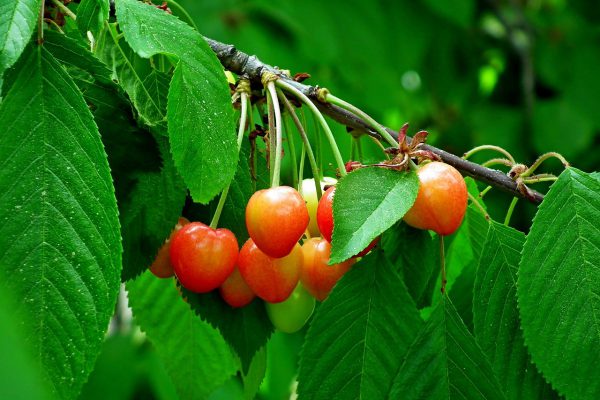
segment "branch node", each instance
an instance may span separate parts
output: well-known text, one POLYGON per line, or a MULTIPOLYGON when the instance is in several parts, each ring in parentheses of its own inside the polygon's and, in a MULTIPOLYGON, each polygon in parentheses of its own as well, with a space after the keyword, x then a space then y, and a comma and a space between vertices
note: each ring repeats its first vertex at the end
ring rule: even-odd
POLYGON ((329 95, 330 91, 326 88, 318 88, 316 92, 316 94, 317 100, 323 103, 326 103, 327 101, 327 96, 329 95))

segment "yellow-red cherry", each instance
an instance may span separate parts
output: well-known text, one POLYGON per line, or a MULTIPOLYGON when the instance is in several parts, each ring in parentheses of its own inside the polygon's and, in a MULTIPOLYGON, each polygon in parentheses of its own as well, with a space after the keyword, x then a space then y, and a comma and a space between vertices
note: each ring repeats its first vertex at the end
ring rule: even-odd
POLYGON ((267 255, 262 250, 258 248, 252 239, 248 239, 240 251, 238 262, 238 268, 244 280, 255 294, 259 297, 268 302, 275 303, 281 302, 287 299, 295 288, 298 283, 303 260, 303 254, 300 245, 296 243, 292 250, 287 256, 280 258, 274 258, 267 255))
POLYGON ((419 167, 417 173, 420 183, 419 190, 415 202, 411 208, 405 215, 403 219, 407 224, 416 228, 433 230, 440 235, 449 235, 456 231, 461 224, 467 207, 468 195, 466 184, 462 176, 453 166, 440 162, 431 162, 419 167))
POLYGON ((180 217, 177 224, 176 224, 169 237, 161 247, 158 252, 153 262, 149 268, 154 275, 159 278, 168 278, 174 276, 174 271, 170 259, 169 250, 170 252, 170 242, 176 232, 177 232, 185 225, 189 224, 191 222, 184 217, 180 217))
POLYGON ((255 298, 255 294, 243 279, 239 271, 239 268, 236 267, 229 277, 225 281, 219 289, 220 294, 224 301, 232 307, 237 308, 243 307, 249 304, 255 298))
MULTIPOLYGON (((331 243, 334 226, 333 211, 333 199, 335 191, 335 187, 332 186, 325 191, 319 202, 317 210, 317 221, 319 229, 324 239, 331 243)), ((375 247, 379 240, 377 236, 369 245, 354 257, 362 257, 375 247)))
POLYGON ((302 247, 303 255, 303 265, 300 277, 301 282, 308 292, 319 301, 323 301, 329 294, 337 282, 350 268, 354 263, 356 259, 350 259, 341 263, 332 265, 328 265, 331 249, 331 245, 327 240, 319 238, 312 238, 304 242, 302 247))
POLYGON ((184 227, 175 234, 171 242, 170 255, 175 274, 181 284, 190 291, 201 293, 209 292, 219 287, 234 270, 238 254, 238 244, 234 234, 225 228, 214 229, 200 222, 192 222, 184 227))
POLYGON ((255 192, 248 202, 246 209, 246 224, 249 235, 260 250, 270 257, 280 258, 289 254, 303 235, 309 223, 309 215, 305 201, 295 189, 287 186, 280 186, 255 192))

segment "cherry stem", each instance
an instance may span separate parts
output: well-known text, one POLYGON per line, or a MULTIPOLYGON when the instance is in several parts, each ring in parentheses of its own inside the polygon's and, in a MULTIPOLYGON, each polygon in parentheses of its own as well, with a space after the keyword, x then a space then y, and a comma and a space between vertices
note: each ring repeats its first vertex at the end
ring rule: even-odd
POLYGON ((307 96, 294 87, 280 79, 275 82, 276 84, 283 89, 291 93, 299 99, 310 108, 322 127, 326 135, 332 150, 340 175, 345 176, 346 174, 345 165, 339 149, 336 143, 335 138, 325 119, 316 106, 307 96))
POLYGON ((408 162, 410 169, 416 172, 419 168, 409 156, 408 161, 408 162))
MULTIPOLYGON (((246 118, 248 114, 247 110, 249 101, 248 100, 248 94, 244 92, 240 93, 241 107, 240 123, 238 129, 237 142, 238 154, 241 147, 242 142, 244 134, 246 127, 246 118)), ((230 184, 228 184, 221 193, 220 198, 215 211, 212 219, 209 226, 213 229, 216 229, 219 220, 226 200, 229 192, 230 184)))
POLYGON ((498 152, 504 155, 512 164, 516 163, 514 158, 513 157, 508 151, 501 147, 493 145, 482 145, 474 148, 465 153, 464 154, 462 158, 466 160, 467 159, 478 152, 485 150, 493 150, 498 152))
MULTIPOLYGON (((304 142, 302 142, 300 159, 299 168, 298 178, 298 182, 302 182, 303 180, 303 176, 304 166, 306 155, 306 150, 304 142)), ((295 189, 299 189, 299 186, 298 188, 295 189)))
POLYGON ((393 147, 398 147, 398 141, 394 139, 386 129, 374 119, 364 112, 355 106, 335 96, 330 93, 327 93, 325 100, 330 103, 341 107, 361 118, 369 124, 378 133, 393 147))
POLYGON ((550 158, 556 158, 560 160, 565 168, 570 165, 564 157, 558 153, 554 152, 549 152, 542 155, 535 161, 533 165, 520 175, 520 176, 524 178, 529 176, 545 161, 550 158))
POLYGON ((276 139, 274 115, 274 110, 272 100, 269 93, 267 91, 267 103, 268 125, 268 152, 267 152, 269 164, 269 180, 272 184, 273 178, 275 166, 275 157, 276 139))
POLYGON ((441 269, 441 293, 445 295, 447 281, 446 270, 445 259, 444 236, 439 234, 440 261, 441 269))
POLYGON ((180 14, 179 17, 183 16, 185 21, 197 31, 199 31, 197 26, 192 18, 188 12, 177 2, 173 0, 166 0, 167 4, 168 4, 169 8, 177 10, 177 14, 180 14))
POLYGON ((389 161, 390 157, 389 154, 384 151, 386 150, 385 148, 378 139, 371 136, 368 136, 381 150, 389 161))
POLYGON ((64 4, 57 0, 51 0, 53 4, 54 4, 59 8, 62 13, 70 17, 71 19, 76 20, 77 18, 77 16, 67 7, 64 4))
POLYGON ((485 219, 489 221, 490 220, 490 216, 489 215, 483 207, 472 194, 468 192, 468 197, 471 201, 481 212, 485 218, 485 219))
POLYGON ((41 1, 40 14, 39 12, 38 21, 37 42, 40 46, 43 42, 43 38, 44 24, 43 26, 44 19, 44 15, 45 1, 41 1))
POLYGON ((509 160, 510 159, 498 158, 493 158, 481 164, 481 165, 485 167, 489 167, 495 165, 502 165, 510 167, 514 166, 514 162, 509 160))
MULTIPOLYGON (((278 88, 277 93, 286 110, 291 117, 303 141, 303 149, 308 156, 309 161, 315 182, 315 186, 317 195, 317 199, 321 199, 322 193, 320 182, 320 172, 318 167, 309 141, 303 126, 298 118, 293 107, 282 91, 278 88)), ((303 170, 303 166, 299 169, 303 170)), ((299 180, 300 184, 303 180, 299 180)))
POLYGON ((509 226, 510 220, 512 216, 513 212, 518 201, 518 197, 514 197, 511 202, 505 218, 504 223, 505 226, 509 226))
POLYGON ((484 189, 484 190, 480 192, 479 197, 483 199, 483 197, 494 187, 490 185, 488 186, 484 189))
POLYGON ((292 134, 291 129, 288 118, 283 118, 286 136, 286 140, 287 142, 290 155, 290 159, 292 167, 292 173, 293 187, 298 189, 298 170, 296 154, 295 145, 292 134))
POLYGON ((556 181, 559 178, 551 174, 538 174, 540 175, 535 175, 530 177, 524 178, 523 179, 523 183, 526 184, 530 184, 544 182, 556 181))

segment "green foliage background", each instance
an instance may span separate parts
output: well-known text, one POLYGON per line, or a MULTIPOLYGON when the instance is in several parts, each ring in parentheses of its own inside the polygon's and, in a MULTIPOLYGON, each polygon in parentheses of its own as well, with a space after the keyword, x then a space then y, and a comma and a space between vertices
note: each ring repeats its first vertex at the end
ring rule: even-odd
MULTIPOLYGON (((357 105, 384 124, 397 130, 405 121, 411 124, 410 134, 424 128, 430 132, 429 143, 459 155, 478 144, 495 144, 505 147, 520 161, 529 164, 542 152, 558 151, 581 170, 594 171, 600 167, 600 106, 594 97, 600 92, 600 48, 600 8, 585 0, 492 1, 401 0, 372 2, 322 1, 226 1, 182 0, 178 3, 187 11, 202 34, 237 47, 267 63, 296 72, 311 73, 309 83, 327 87, 339 97, 357 105)), ((335 304, 326 303, 317 310, 322 326, 290 336, 276 332, 252 361, 238 359, 208 324, 193 317, 181 301, 177 310, 170 309, 170 300, 180 301, 171 281, 155 281, 147 274, 127 286, 138 302, 131 302, 139 324, 152 320, 158 332, 145 332, 164 341, 153 347, 143 334, 115 321, 94 369, 80 394, 81 399, 177 398, 198 395, 212 399, 251 398, 257 389, 260 400, 289 398, 298 373, 307 377, 298 392, 318 396, 320 388, 310 370, 297 370, 298 360, 304 338, 314 338, 328 326, 326 317, 335 304), (222 373, 195 381, 189 392, 177 392, 202 367, 194 357, 177 359, 167 366, 158 356, 204 346, 222 373), (151 312, 154 306, 171 319, 183 321, 176 342, 151 312), (183 338, 188 331, 194 333, 188 342, 183 338), (215 340, 208 344, 204 332, 215 340)), ((139 227, 145 234, 129 229, 123 239, 124 248, 156 247, 169 229, 173 215, 159 216, 150 229, 142 224, 145 212, 158 204, 171 209, 183 204, 184 185, 168 156, 166 133, 166 75, 156 70, 143 83, 156 89, 157 105, 138 89, 126 64, 109 71, 95 60, 73 58, 79 44, 48 32, 46 47, 66 67, 87 101, 98 106, 91 111, 106 143, 112 172, 118 172, 115 188, 121 211, 121 227, 139 227), (136 127, 134 111, 116 113, 128 108, 125 90, 150 128, 136 127), (140 183, 135 191, 147 194, 148 204, 139 204, 126 195, 133 180, 140 183), (115 148, 115 144, 140 150, 146 158, 115 148), (156 185, 171 194, 151 198, 156 185), (118 74, 122 89, 109 80, 111 72, 118 74)), ((464 225, 451 240, 448 262, 452 303, 423 297, 435 283, 418 281, 419 261, 406 256, 394 260, 393 281, 408 286, 396 308, 409 304, 408 293, 426 316, 432 313, 425 331, 436 331, 435 346, 411 349, 409 354, 427 364, 430 356, 443 355, 436 366, 481 355, 470 335, 481 333, 483 348, 499 339, 519 343, 514 358, 527 367, 530 361, 521 342, 541 346, 535 319, 520 333, 518 324, 505 327, 495 339, 485 328, 486 315, 470 312, 489 298, 514 297, 506 306, 507 314, 517 321, 515 274, 523 238, 520 233, 495 225, 489 229, 476 212, 470 208, 464 225), (504 258, 485 260, 497 269, 504 285, 490 287, 476 272, 482 246, 506 252, 504 258), (437 327, 447 320, 446 335, 467 344, 467 351, 462 355, 440 345, 444 338, 437 327), (475 306, 471 307, 472 296, 460 296, 462 286, 475 283, 475 306), (472 333, 457 323, 459 315, 472 333)), ((41 398, 45 394, 36 369, 31 368, 30 355, 18 345, 17 336, 25 334, 10 315, 0 314, 0 342, 14 361, 14 369, 0 363, 5 388, 18 376, 29 391, 6 394, 13 398, 41 398)), ((374 284, 361 295, 382 306, 371 320, 360 321, 366 331, 380 332, 386 324, 392 301, 381 297, 374 284)), ((70 26, 75 30, 100 32, 102 16, 93 5, 103 5, 102 13, 108 14, 105 0, 87 0, 81 9, 71 5, 86 26, 70 26)), ((393 395, 403 382, 397 379, 389 389, 393 377, 369 376, 361 384, 348 386, 348 393, 359 394, 390 390, 393 395)), ((412 232, 416 243, 404 246, 394 242, 397 231, 382 239, 383 248, 407 254, 407 248, 433 250, 429 234, 412 232)), ((501 221, 511 198, 494 190, 485 199, 492 218, 501 221)), ((520 201, 512 225, 528 233, 536 207, 520 201)), ((250 186, 241 160, 232 197, 247 198, 250 186)), ((233 333, 250 313, 264 314, 259 303, 227 320, 236 326, 221 327, 233 333)), ((505 373, 503 363, 484 364, 480 373, 515 380, 523 378, 505 373)), ((234 203, 226 206, 222 224, 243 230, 234 203)), ((532 368, 524 385, 537 392, 551 391, 532 368)), ((355 272, 346 279, 345 291, 334 292, 340 299, 365 283, 355 272)), ((343 127, 332 124, 344 157, 349 156, 350 140, 343 127)), ((124 264, 147 265, 152 255, 125 251, 124 264)), ((387 360, 384 356, 351 364, 362 371, 365 365, 375 368, 403 360, 387 360)), ((108 64, 115 54, 108 34, 97 41, 105 50, 98 57, 108 64)), ((200 300, 190 298, 193 309, 210 323, 218 324, 219 316, 207 315, 200 300)), ((17 61, 19 51, 6 51, 0 52, 1 69, 17 61)), ((163 38, 165 45, 157 50, 145 41, 132 50, 123 42, 124 51, 133 57, 133 50, 162 51, 170 40, 163 38)), ((326 146, 322 146, 325 175, 334 175, 333 159, 326 146)), ((369 140, 362 140, 367 158, 376 161, 380 152, 369 140)), ((325 348, 305 352, 304 357, 337 359, 325 348)), ((284 157, 283 179, 291 182, 290 157, 284 157)), ((409 376, 423 372, 407 365, 393 365, 409 376)), ((381 275, 373 254, 363 265, 381 275)), ((399 345, 407 348, 418 332, 408 332, 399 345)), ((4 75, 4 97, 15 73, 4 75)), ((328 379, 342 381, 347 371, 336 371, 328 379)), ((208 209, 191 207, 190 213, 205 217, 208 209)), ((13 12, 10 3, 0 1, 0 11, 13 12)), ((490 381, 483 389, 495 392, 499 384, 490 381)), ((246 347, 260 346, 270 331, 246 347)), ((186 20, 180 9, 171 3, 172 12, 186 20)), ((21 10, 23 15, 36 13, 36 6, 21 10)), ((528 308, 535 315, 537 303, 533 298, 528 308)), ((462 388, 457 371, 447 369, 462 388)), ((559 172, 559 163, 550 164, 550 171, 559 172)), ((452 389, 440 386, 440 393, 447 395, 452 389)), ((413 307, 405 313, 416 320, 413 307)), ((518 398, 515 393, 506 392, 506 398, 518 398)), ((349 321, 334 314, 341 324, 349 321)), ((249 324, 246 334, 257 331, 249 324)), ((355 298, 357 308, 366 303, 355 298)), ((2 304, 18 300, 1 298, 2 304)), ((500 312, 490 308, 491 318, 500 312)), ((485 154, 473 159, 484 162, 485 154)), ((417 343, 428 338, 422 333, 417 343)), ((186 164, 182 153, 178 163, 186 164)), ((430 382, 439 381, 433 373, 430 382)))

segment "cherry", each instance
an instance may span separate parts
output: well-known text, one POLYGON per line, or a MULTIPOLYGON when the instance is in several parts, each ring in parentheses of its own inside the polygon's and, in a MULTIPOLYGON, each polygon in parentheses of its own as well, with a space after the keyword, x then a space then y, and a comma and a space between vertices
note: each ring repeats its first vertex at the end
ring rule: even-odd
MULTIPOLYGON (((335 187, 329 187, 320 199, 317 210, 317 221, 319 229, 324 239, 331 243, 334 226, 333 215, 333 200, 335 189, 335 187)), ((353 257, 362 257, 368 253, 379 241, 379 237, 376 237, 366 248, 353 257)))
POLYGON ((289 254, 307 229, 309 218, 308 212, 305 202, 295 189, 285 186, 256 191, 248 202, 246 209, 246 225, 250 236, 261 251, 271 257, 280 258, 289 254))
MULTIPOLYGON (((302 180, 301 189, 301 194, 306 202, 307 208, 309 215, 309 220, 308 231, 311 236, 314 237, 320 236, 319 226, 318 228, 316 213, 317 215, 318 201, 314 178, 311 178, 302 180)), ((326 186, 334 186, 338 181, 334 178, 328 177, 324 177, 320 183, 322 190, 326 186)))
POLYGON ((296 243, 289 255, 282 258, 274 258, 269 256, 259 249, 252 239, 248 240, 241 249, 238 260, 238 268, 244 280, 255 294, 259 297, 268 302, 275 303, 284 301, 288 298, 298 283, 303 260, 303 254, 300 245, 296 243))
POLYGON ((175 234, 171 242, 170 255, 175 274, 181 284, 190 291, 201 293, 205 293, 217 288, 222 284, 233 271, 238 255, 238 244, 234 234, 226 229, 214 229, 200 222, 194 222, 185 226, 175 234))
POLYGON ((232 307, 237 308, 243 307, 249 304, 255 297, 254 293, 243 279, 237 267, 236 267, 229 277, 224 282, 219 289, 220 294, 224 301, 232 307))
POLYGON ((279 303, 266 303, 266 308, 268 316, 275 327, 279 330, 285 333, 294 333, 300 330, 306 324, 313 312, 315 307, 315 299, 303 288, 302 284, 299 283, 287 300, 279 303))
POLYGON ((328 265, 330 256, 331 246, 329 242, 324 239, 318 238, 313 238, 304 242, 302 247, 304 258, 303 266, 300 277, 301 282, 309 293, 319 301, 323 301, 329 294, 336 283, 350 268, 354 263, 356 259, 350 259, 341 263, 332 265, 328 265))
POLYGON ((179 231, 183 226, 188 224, 191 222, 184 217, 180 217, 177 224, 176 224, 169 237, 161 247, 158 252, 155 259, 149 268, 154 275, 159 278, 167 278, 172 277, 174 273, 169 254, 170 243, 175 233, 179 231))
POLYGON ((414 205, 405 215, 403 219, 409 225, 421 229, 430 229, 441 235, 448 235, 456 231, 461 224, 466 211, 468 195, 466 184, 462 176, 453 166, 440 162, 431 162, 420 167, 417 172, 420 183, 419 190, 414 205))

